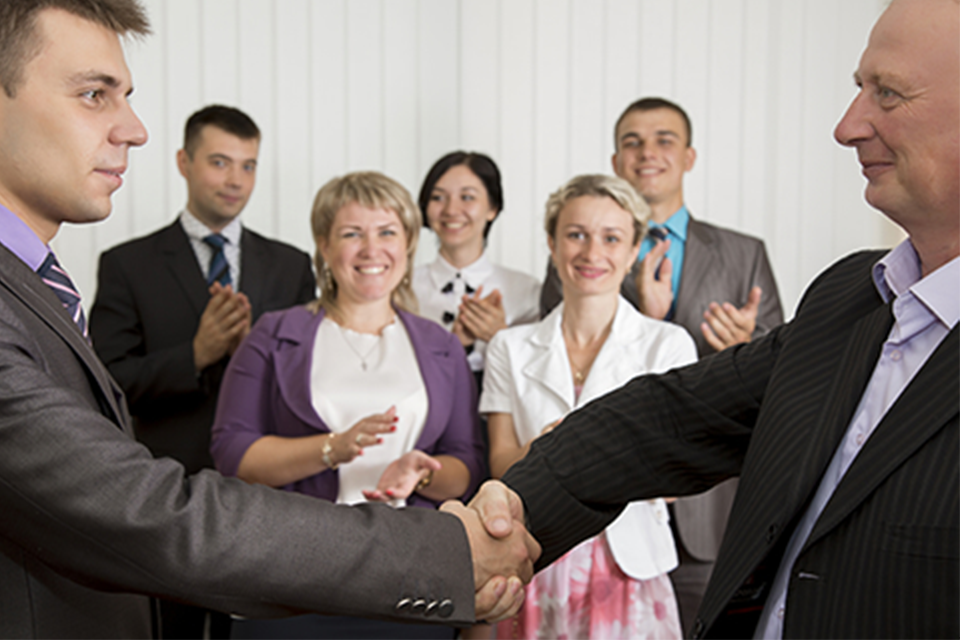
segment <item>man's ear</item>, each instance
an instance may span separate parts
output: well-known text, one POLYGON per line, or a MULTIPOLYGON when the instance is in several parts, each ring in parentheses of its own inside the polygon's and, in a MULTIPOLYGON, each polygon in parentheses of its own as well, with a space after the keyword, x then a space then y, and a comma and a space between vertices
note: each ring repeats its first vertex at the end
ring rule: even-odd
POLYGON ((685 164, 684 171, 687 172, 691 171, 693 169, 696 159, 697 155, 695 149, 692 147, 687 147, 685 154, 685 164))
POLYGON ((176 159, 179 172, 183 178, 187 178, 186 170, 187 164, 191 161, 185 149, 179 149, 176 155, 176 159))

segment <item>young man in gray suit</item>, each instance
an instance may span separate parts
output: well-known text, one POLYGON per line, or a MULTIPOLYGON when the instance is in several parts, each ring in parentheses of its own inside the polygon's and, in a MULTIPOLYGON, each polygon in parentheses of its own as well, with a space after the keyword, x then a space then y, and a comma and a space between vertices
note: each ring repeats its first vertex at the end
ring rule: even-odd
POLYGON ((3 0, 0 9, 0 439, 0 637, 149 637, 156 633, 150 596, 256 617, 282 616, 307 611, 462 625, 473 623, 476 616, 495 618, 517 609, 523 595, 519 576, 529 578, 538 547, 524 532, 505 544, 486 535, 476 514, 453 502, 442 512, 423 509, 395 510, 384 505, 344 506, 224 478, 208 469, 190 476, 176 460, 155 457, 135 439, 124 395, 89 345, 80 297, 48 246, 63 222, 86 223, 104 219, 111 211, 111 195, 122 183, 129 149, 146 143, 147 133, 127 102, 133 86, 118 34, 146 34, 149 23, 136 0, 3 0))
POLYGON ((866 179, 865 200, 907 231, 909 238, 891 251, 862 251, 836 262, 810 285, 794 319, 750 343, 731 348, 663 376, 641 377, 570 416, 504 476, 504 484, 487 483, 473 503, 500 532, 510 530, 500 518, 525 516, 531 531, 545 545, 541 565, 605 527, 628 501, 663 495, 685 495, 739 474, 740 486, 713 575, 692 631, 693 637, 853 637, 956 638, 960 631, 960 376, 958 331, 960 274, 960 3, 956 0, 894 0, 874 27, 854 78, 860 90, 834 131, 838 143, 855 148, 866 179))
MULTIPOLYGON (((678 323, 694 337, 700 357, 760 336, 784 321, 777 288, 762 240, 694 219, 685 205, 683 181, 696 162, 689 117, 679 105, 665 99, 648 97, 635 101, 624 110, 615 127, 615 152, 610 160, 615 174, 631 183, 651 207, 650 231, 642 245, 638 260, 621 285, 621 294, 645 315, 678 323)), ((701 495, 682 498, 670 505, 671 523, 680 564, 670 575, 677 597, 683 629, 689 633, 715 563, 736 490, 735 478, 701 495)), ((541 311, 544 315, 558 303, 563 293, 556 272, 551 263, 541 295, 541 311)))
MULTIPOLYGON (((255 186, 261 131, 249 116, 236 108, 212 104, 191 115, 186 123, 182 148, 176 153, 177 165, 187 184, 188 201, 173 223, 150 235, 121 244, 101 255, 96 297, 90 313, 90 330, 95 350, 124 391, 129 403, 137 436, 157 457, 169 456, 183 464, 189 474, 214 466, 210 453, 210 436, 222 377, 232 353, 262 313, 287 308, 314 299, 316 288, 309 255, 286 244, 266 238, 242 226, 240 216, 255 186)), ((229 638, 230 616, 161 600, 165 639, 201 637, 207 627, 212 638, 229 638)))

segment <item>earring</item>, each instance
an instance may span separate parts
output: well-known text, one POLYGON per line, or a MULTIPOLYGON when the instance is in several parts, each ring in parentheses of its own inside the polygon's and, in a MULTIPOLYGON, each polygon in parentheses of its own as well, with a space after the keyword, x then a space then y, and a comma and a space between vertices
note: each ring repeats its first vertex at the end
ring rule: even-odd
POLYGON ((323 280, 324 290, 331 292, 333 291, 335 282, 334 282, 331 271, 328 265, 324 264, 322 271, 321 276, 323 280))

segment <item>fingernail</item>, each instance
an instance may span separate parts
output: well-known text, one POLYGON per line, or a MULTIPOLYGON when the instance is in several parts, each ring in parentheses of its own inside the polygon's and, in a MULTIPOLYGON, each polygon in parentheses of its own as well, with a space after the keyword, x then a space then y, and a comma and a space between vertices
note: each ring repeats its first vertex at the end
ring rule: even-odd
POLYGON ((381 444, 383 442, 383 438, 382 437, 378 437, 376 441, 376 444, 381 444))
POLYGON ((389 490, 389 489, 385 491, 385 492, 387 496, 392 497, 394 496, 394 494, 393 490, 389 490))
POLYGON ((499 581, 495 587, 495 594, 497 599, 502 597, 508 586, 508 581, 499 581))
POLYGON ((395 432, 397 429, 396 425, 391 425, 390 430, 390 432, 395 432))
POLYGON ((398 416, 393 416, 392 419, 393 422, 397 422, 399 420, 398 416))

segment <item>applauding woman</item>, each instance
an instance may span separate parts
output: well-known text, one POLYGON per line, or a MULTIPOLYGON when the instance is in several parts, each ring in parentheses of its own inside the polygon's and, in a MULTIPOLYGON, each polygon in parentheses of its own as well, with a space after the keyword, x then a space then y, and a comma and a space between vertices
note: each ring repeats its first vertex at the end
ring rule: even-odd
MULTIPOLYGON (((231 360, 222 385, 212 439, 212 453, 218 469, 226 475, 346 504, 370 501, 433 507, 443 500, 468 496, 479 479, 482 457, 474 384, 460 342, 434 323, 413 315, 417 304, 408 283, 419 230, 419 216, 406 189, 380 173, 366 172, 335 178, 322 187, 315 198, 311 221, 317 247, 315 262, 322 289, 318 302, 263 316, 231 360)), ((364 631, 346 626, 336 632, 360 637, 364 631)), ((401 638, 410 628, 401 626, 384 633, 401 638)), ((427 633, 421 626, 413 635, 427 633)))
POLYGON ((421 315, 439 323, 454 333, 468 352, 471 369, 476 372, 483 371, 483 355, 487 343, 500 329, 517 324, 537 321, 539 310, 540 283, 535 277, 491 263, 485 253, 486 240, 493 222, 503 208, 503 196, 499 170, 493 160, 483 154, 458 151, 443 156, 435 163, 426 176, 419 195, 419 205, 424 217, 423 224, 434 231, 440 243, 438 256, 433 263, 419 267, 414 271, 413 287, 419 301, 421 315))
MULTIPOLYGON (((498 478, 528 451, 532 440, 562 425, 562 416, 641 374, 659 372, 696 361, 694 340, 681 327, 644 317, 619 295, 620 284, 636 258, 649 216, 649 207, 624 179, 592 175, 574 178, 548 199, 545 225, 551 256, 563 286, 563 302, 538 324, 502 330, 489 345, 480 410, 488 416, 491 475, 498 478)), ((667 573, 677 562, 663 499, 632 503, 602 535, 584 542, 537 575, 528 587, 524 606, 518 616, 499 625, 498 638, 566 637, 571 638, 679 638, 681 633, 675 597, 667 573)))

